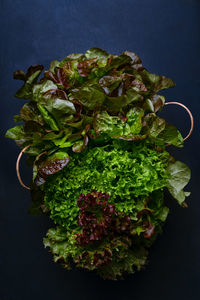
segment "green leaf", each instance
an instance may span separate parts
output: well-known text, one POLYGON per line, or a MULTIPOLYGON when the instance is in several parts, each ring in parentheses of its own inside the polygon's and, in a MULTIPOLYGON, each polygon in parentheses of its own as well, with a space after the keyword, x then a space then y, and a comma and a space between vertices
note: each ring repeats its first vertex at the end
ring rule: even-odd
POLYGON ((141 62, 142 62, 140 58, 136 53, 128 51, 126 51, 121 54, 123 54, 130 57, 131 59, 131 64, 141 64, 141 62))
POLYGON ((130 127, 129 133, 133 134, 137 134, 136 135, 140 133, 142 128, 142 117, 144 116, 144 112, 143 109, 135 107, 136 108, 131 108, 127 114, 126 115, 128 118, 127 123, 130 127))
POLYGON ((163 144, 169 145, 173 145, 180 148, 183 147, 183 143, 184 141, 181 134, 174 125, 167 124, 165 120, 156 116, 153 116, 154 120, 150 126, 149 133, 150 138, 153 138, 155 142, 159 145, 165 145, 163 144))
POLYGON ((41 154, 43 151, 44 153, 44 151, 46 147, 46 145, 40 141, 39 145, 38 143, 32 143, 34 144, 30 146, 25 152, 27 154, 31 156, 37 156, 41 154))
POLYGON ((50 72, 54 72, 55 68, 58 67, 59 67, 60 63, 58 60, 55 60, 51 61, 49 70, 50 72))
POLYGON ((117 254, 121 256, 121 259, 116 259, 119 257, 117 256, 112 261, 112 262, 107 265, 100 268, 98 268, 97 273, 104 279, 114 280, 123 279, 123 274, 132 273, 136 272, 135 271, 135 270, 139 270, 143 268, 147 261, 147 256, 148 252, 145 248, 135 246, 133 249, 134 250, 128 249, 119 254, 117 254))
POLYGON ((122 135, 123 133, 123 124, 119 117, 111 116, 105 111, 100 112, 102 113, 97 114, 97 115, 94 122, 94 127, 96 132, 99 133, 105 133, 109 135, 110 136, 122 135))
POLYGON ((153 103, 154 111, 155 112, 157 112, 164 106, 165 102, 165 97, 161 95, 153 95, 151 99, 152 105, 153 103))
POLYGON ((89 59, 97 58, 98 59, 98 63, 100 66, 104 66, 107 62, 107 60, 109 56, 109 54, 105 51, 99 48, 92 48, 88 50, 87 50, 85 54, 86 58, 89 59))
POLYGON ((168 124, 166 124, 165 129, 162 133, 163 134, 160 134, 158 138, 159 138, 163 139, 166 144, 169 145, 173 145, 177 147, 182 148, 183 146, 184 141, 182 136, 180 132, 179 132, 175 126, 168 124))
POLYGON ((70 116, 74 114, 76 112, 74 104, 70 101, 51 97, 53 98, 48 98, 45 104, 45 107, 48 111, 50 113, 59 121, 59 119, 62 119, 62 117, 70 116))
POLYGON ((77 62, 83 60, 81 59, 85 59, 85 55, 81 53, 73 53, 67 56, 61 61, 59 66, 62 67, 68 62, 74 61, 77 62))
POLYGON ((82 152, 85 147, 84 146, 84 141, 83 140, 75 142, 72 148, 73 152, 80 153, 78 152, 82 152))
POLYGON ((67 121, 71 121, 73 120, 73 116, 76 112, 75 106, 74 105, 71 101, 67 100, 67 96, 65 92, 61 90, 57 89, 57 87, 52 81, 48 80, 44 82, 44 83, 36 85, 34 89, 34 100, 36 101, 46 109, 56 120, 58 124, 56 125, 59 125, 59 123, 62 127, 66 122, 67 121))
POLYGON ((145 103, 146 101, 146 111, 149 112, 153 113, 154 111, 154 107, 152 101, 150 99, 146 99, 145 103))
POLYGON ((165 222, 169 213, 169 208, 165 206, 161 208, 157 217, 159 218, 157 219, 159 219, 163 222, 165 222))
POLYGON ((127 118, 127 122, 122 122, 120 118, 116 116, 111 116, 105 111, 102 112, 98 114, 97 115, 94 122, 94 127, 97 133, 103 133, 108 135, 109 137, 114 138, 120 138, 126 140, 134 140, 143 139, 137 134, 139 134, 142 128, 142 122, 141 120, 144 114, 143 110, 139 108, 134 108, 130 109, 126 116, 127 118))
POLYGON ((125 107, 127 104, 126 100, 125 102, 125 98, 124 96, 112 97, 107 96, 106 99, 105 103, 104 104, 107 109, 109 110, 107 111, 112 111, 117 112, 121 111, 123 107, 125 107))
POLYGON ((117 68, 123 65, 127 64, 131 62, 131 60, 130 56, 124 55, 126 54, 122 54, 119 56, 117 56, 112 59, 108 67, 110 69, 117 68))
POLYGON ((66 128, 64 131, 63 133, 62 131, 62 136, 58 138, 53 139, 53 142, 55 145, 63 148, 67 139, 72 135, 72 130, 70 128, 66 128))
POLYGON ((19 122, 23 121, 23 120, 20 115, 15 115, 13 118, 14 122, 17 122, 15 123, 19 122))
POLYGON ((18 125, 8 130, 7 131, 5 135, 6 139, 7 138, 18 140, 23 139, 25 134, 24 132, 23 125, 18 125))
POLYGON ((44 106, 40 104, 38 104, 38 108, 45 121, 50 127, 52 130, 59 131, 58 124, 57 126, 56 122, 44 106))
POLYGON ((74 90, 71 91, 72 96, 76 99, 79 100, 82 105, 88 109, 91 110, 98 108, 102 106, 105 99, 105 95, 103 91, 98 85, 94 84, 88 84, 78 89, 74 90))
POLYGON ((84 149, 85 151, 85 149, 88 144, 88 140, 89 141, 87 134, 86 136, 85 134, 83 140, 75 142, 72 148, 72 151, 75 152, 79 153, 83 151, 84 149))
POLYGON ((102 87, 106 95, 108 95, 108 96, 118 87, 122 80, 122 78, 118 76, 112 76, 106 75, 108 76, 103 76, 99 81, 100 86, 102 87))
POLYGON ((59 131, 61 132, 50 132, 45 135, 44 135, 42 139, 45 140, 49 141, 52 140, 59 139, 62 135, 63 137, 63 131, 59 131))
POLYGON ((41 125, 44 125, 44 120, 39 111, 35 102, 31 102, 27 103, 22 107, 20 111, 20 115, 23 121, 34 121, 41 125))
POLYGON ((167 186, 169 191, 173 197, 177 200, 180 205, 182 205, 185 200, 186 196, 188 195, 187 193, 183 191, 183 189, 188 183, 191 177, 191 172, 189 168, 185 163, 178 161, 174 162, 176 163, 170 163, 168 167, 167 166, 167 170, 171 176, 168 180, 167 186))
POLYGON ((36 102, 41 102, 43 99, 45 102, 46 97, 47 98, 49 97, 44 94, 47 92, 47 91, 57 89, 57 85, 55 84, 50 80, 46 80, 41 83, 35 84, 33 88, 33 95, 32 100, 36 102))
POLYGON ((33 89, 34 84, 36 83, 38 78, 43 70, 44 67, 41 65, 34 65, 36 66, 32 66, 28 69, 26 74, 23 73, 23 71, 18 71, 14 73, 14 78, 17 79, 21 79, 25 81, 24 85, 15 93, 15 97, 20 98, 26 99, 30 99, 32 97, 33 89))
POLYGON ((160 76, 156 74, 152 74, 147 71, 148 70, 144 70, 139 74, 141 74, 143 81, 149 90, 154 91, 152 92, 156 93, 160 90, 161 90, 173 87, 175 86, 175 84, 171 79, 164 76, 160 76))
MULTIPOLYGON (((142 141, 137 143, 131 143, 125 142, 130 146, 128 150, 123 149, 126 147, 117 148, 116 143, 114 146, 110 143, 104 146, 98 146, 88 147, 81 153, 71 153, 70 158, 71 160, 67 167, 56 175, 49 176, 48 180, 45 185, 45 189, 47 197, 45 204, 51 209, 51 215, 54 221, 68 229, 77 219, 77 214, 72 221, 70 215, 72 208, 77 209, 76 201, 81 193, 87 194, 93 190, 105 192, 109 192, 111 199, 111 203, 115 204, 117 209, 124 213, 129 212, 131 216, 134 215, 136 206, 135 202, 140 204, 137 209, 143 209, 143 205, 142 199, 148 197, 154 191, 161 190, 166 186, 169 175, 166 169, 168 162, 169 154, 164 151, 160 152, 156 151, 153 147, 149 147, 148 142, 142 141), (60 209, 60 214, 57 213, 57 209, 60 209), (69 210, 65 207, 71 206, 69 210)), ((155 204, 156 206, 159 198, 155 198, 155 204)))
POLYGON ((143 100, 143 96, 141 95, 136 91, 132 88, 131 88, 127 90, 125 97, 126 101, 126 105, 136 102, 142 102, 143 100))

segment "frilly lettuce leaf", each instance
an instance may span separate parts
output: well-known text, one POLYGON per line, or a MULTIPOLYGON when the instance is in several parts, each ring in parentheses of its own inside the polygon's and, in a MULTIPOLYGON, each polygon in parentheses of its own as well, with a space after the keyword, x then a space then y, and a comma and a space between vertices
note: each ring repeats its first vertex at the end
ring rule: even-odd
POLYGON ((48 230, 46 238, 43 240, 45 248, 49 247, 53 255, 54 262, 61 262, 66 269, 71 269, 73 262, 79 267, 84 268, 90 270, 97 270, 97 272, 102 278, 107 279, 113 280, 122 279, 125 274, 129 273, 133 273, 137 270, 140 270, 146 264, 148 251, 146 250, 144 246, 135 245, 133 250, 129 249, 127 242, 125 239, 119 237, 112 240, 105 241, 102 245, 98 245, 94 251, 94 246, 85 248, 77 245, 76 240, 76 235, 68 232, 58 226, 55 228, 51 228, 48 230), (106 258, 106 255, 109 255, 111 261, 104 266, 99 266, 100 264, 96 257, 100 256, 99 257, 103 259, 106 258))

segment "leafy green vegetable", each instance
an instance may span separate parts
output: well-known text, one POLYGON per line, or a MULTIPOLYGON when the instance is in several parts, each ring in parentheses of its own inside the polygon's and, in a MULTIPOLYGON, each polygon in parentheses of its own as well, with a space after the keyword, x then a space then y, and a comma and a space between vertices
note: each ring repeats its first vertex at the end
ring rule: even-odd
MULTIPOLYGON (((78 228, 70 233, 70 231, 66 231, 60 227, 52 228, 48 231, 47 236, 44 240, 45 247, 49 247, 54 255, 54 261, 62 262, 65 268, 70 269, 72 261, 78 267, 85 268, 89 270, 96 270, 99 275, 106 279, 116 280, 124 277, 124 273, 133 273, 137 270, 140 270, 146 263, 147 259, 148 249, 159 232, 161 223, 157 217, 157 223, 155 217, 151 220, 152 210, 148 209, 142 210, 137 214, 137 218, 132 222, 129 216, 116 212, 115 205, 108 204, 109 195, 107 194, 94 191, 86 195, 81 194, 77 202, 77 204, 81 211, 78 218, 78 228)), ((161 206, 163 210, 166 208, 161 206)))
POLYGON ((47 157, 47 159, 46 159, 38 164, 37 171, 37 175, 35 181, 36 185, 38 186, 42 184, 46 181, 46 176, 54 174, 58 172, 64 168, 69 162, 70 160, 69 155, 65 152, 63 152, 59 151, 47 157))
POLYGON ((109 58, 109 54, 105 51, 99 48, 92 48, 88 50, 87 50, 85 54, 86 58, 89 59, 97 58, 99 64, 102 65, 103 63, 103 65, 107 63, 107 59, 109 58))
POLYGON ((176 85, 170 78, 150 73, 143 66, 140 57, 132 52, 126 51, 119 55, 110 54, 99 48, 91 48, 83 54, 75 53, 67 56, 60 62, 56 60, 51 62, 49 69, 42 74, 44 67, 40 65, 31 66, 26 72, 19 70, 14 73, 14 79, 23 80, 23 86, 16 92, 15 97, 28 100, 22 107, 18 115, 14 116, 14 122, 24 122, 8 130, 5 137, 13 139, 21 149, 29 145, 25 152, 28 157, 28 161, 33 167, 33 177, 31 187, 32 203, 28 212, 33 215, 48 214, 57 227, 49 229, 44 242, 45 247, 49 247, 54 257, 54 261, 61 261, 65 268, 71 268, 71 262, 78 267, 96 271, 102 278, 116 280, 122 278, 127 273, 132 273, 143 268, 147 261, 148 250, 160 232, 169 212, 163 197, 163 189, 167 188, 181 206, 186 207, 185 198, 190 194, 183 190, 190 178, 190 170, 185 164, 172 158, 166 150, 169 145, 183 148, 183 138, 175 126, 169 124, 157 115, 165 103, 165 97, 157 93, 162 90, 176 85))
POLYGON ((92 84, 88 85, 88 84, 76 90, 72 90, 71 93, 74 98, 80 101, 80 105, 81 104, 88 109, 95 109, 99 107, 99 109, 102 105, 105 99, 105 95, 104 93, 99 86, 95 84, 92 84))
POLYGON ((44 105, 38 104, 38 108, 46 123, 47 124, 49 125, 52 130, 58 131, 59 129, 55 121, 50 115, 45 107, 42 106, 44 105))
POLYGON ((143 247, 139 246, 135 246, 133 250, 129 249, 129 246, 124 239, 124 241, 120 241, 119 237, 111 242, 109 241, 104 242, 102 245, 98 245, 96 250, 94 251, 91 246, 86 248, 81 246, 77 245, 75 235, 68 232, 64 231, 59 227, 49 229, 47 236, 44 240, 45 247, 49 247, 54 256, 54 262, 61 262, 66 269, 71 269, 71 260, 79 267, 85 268, 89 270, 97 270, 98 274, 105 279, 109 279, 116 280, 121 278, 126 273, 134 273, 135 270, 139 270, 145 265, 147 257, 147 250, 143 247), (112 256, 111 262, 102 266, 101 259, 112 256))
POLYGON ((13 76, 15 80, 16 79, 25 81, 24 82, 24 85, 15 93, 15 97, 20 98, 29 99, 32 97, 33 89, 34 84, 36 83, 38 78, 42 72, 44 68, 42 65, 37 65, 29 67, 26 74, 23 71, 19 70, 15 72, 13 76))
POLYGON ((150 88, 150 90, 154 91, 155 93, 163 89, 168 89, 166 88, 174 87, 175 85, 173 81, 169 78, 164 77, 166 76, 161 76, 154 74, 150 74, 148 71, 144 70, 143 70, 141 75, 143 79, 146 86, 150 88))
POLYGON ((141 120, 144 114, 143 110, 139 108, 132 108, 126 115, 124 118, 126 120, 123 124, 123 118, 122 120, 118 117, 114 116, 110 116, 106 111, 103 111, 97 115, 94 121, 94 126, 95 130, 99 135, 99 133, 103 133, 107 135, 111 138, 115 138, 126 137, 130 138, 131 136, 134 140, 134 137, 138 137, 142 128, 142 122, 141 120))
POLYGON ((12 139, 20 140, 20 139, 24 137, 24 130, 22 125, 18 125, 13 128, 9 129, 6 133, 5 137, 12 139))
POLYGON ((183 139, 180 133, 176 128, 175 126, 167 124, 166 123, 164 119, 156 117, 149 129, 149 137, 154 139, 155 143, 158 144, 162 145, 164 142, 168 145, 173 145, 179 147, 183 147, 183 139))
POLYGON ((159 90, 173 86, 172 79, 150 73, 142 67, 141 59, 134 53, 127 51, 118 56, 109 54, 105 51, 98 48, 91 48, 84 54, 73 54, 68 56, 60 62, 56 61, 52 62, 49 70, 45 71, 43 78, 38 82, 39 77, 44 67, 40 65, 32 66, 25 73, 20 70, 14 73, 14 79, 24 80, 24 84, 16 94, 16 97, 31 100, 20 109, 20 115, 15 117, 15 122, 24 121, 24 130, 22 124, 7 131, 6 137, 15 139, 17 144, 22 148, 29 144, 33 145, 25 152, 32 156, 33 163, 37 156, 47 151, 48 155, 61 149, 66 149, 81 153, 91 143, 101 141, 105 143, 117 138, 127 141, 135 141, 149 139, 158 146, 174 145, 182 148, 183 140, 176 128, 162 120, 155 114, 164 104, 164 97, 155 93, 159 90), (90 125, 87 135, 83 137, 82 133, 87 125, 90 125), (154 114, 153 121, 149 116, 149 112, 154 114), (160 122, 163 122, 162 127, 162 133, 160 129, 160 122), (63 134, 67 129, 70 134, 63 134))
POLYGON ((136 144, 131 144, 131 151, 123 150, 112 146, 96 147, 87 150, 80 155, 75 154, 71 155, 71 160, 67 168, 65 168, 57 175, 48 178, 45 188, 45 205, 49 208, 51 217, 55 223, 63 226, 67 229, 73 228, 76 224, 78 209, 77 210, 76 200, 81 193, 87 194, 93 190, 104 192, 109 192, 111 204, 113 202, 119 211, 127 213, 134 218, 137 210, 137 207, 132 212, 128 210, 131 202, 135 205, 143 199, 148 197, 155 190, 163 189, 167 184, 169 173, 165 170, 168 165, 169 154, 166 152, 158 152, 152 149, 145 143, 140 143, 136 144))
POLYGON ((188 195, 188 193, 186 192, 184 192, 183 188, 187 185, 189 181, 191 176, 191 172, 187 165, 182 162, 178 161, 175 162, 171 163, 170 163, 167 168, 167 170, 170 174, 172 176, 168 179, 168 183, 167 185, 168 189, 171 194, 178 202, 181 206, 184 203, 185 199, 188 195))

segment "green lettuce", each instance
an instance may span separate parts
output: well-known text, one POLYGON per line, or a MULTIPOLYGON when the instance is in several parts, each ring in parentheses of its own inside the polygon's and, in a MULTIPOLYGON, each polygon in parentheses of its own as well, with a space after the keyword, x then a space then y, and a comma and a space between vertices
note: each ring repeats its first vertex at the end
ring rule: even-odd
POLYGON ((119 55, 110 54, 99 48, 92 48, 83 53, 74 53, 65 57, 62 61, 52 61, 48 70, 43 71, 44 67, 40 65, 30 66, 26 72, 19 70, 14 73, 14 79, 23 81, 22 87, 15 93, 15 97, 25 99, 26 103, 21 108, 19 114, 13 117, 17 125, 6 132, 6 137, 14 140, 22 150, 26 146, 27 161, 33 168, 31 191, 32 203, 28 212, 33 215, 47 214, 57 226, 50 228, 44 241, 45 247, 49 247, 55 262, 61 262, 67 270, 74 264, 78 267, 96 271, 102 278, 116 280, 122 278, 127 273, 132 273, 143 268, 147 261, 148 249, 161 231, 169 212, 163 196, 164 188, 168 190, 182 208, 187 206, 185 200, 189 193, 183 190, 190 180, 190 170, 184 163, 177 161, 166 151, 170 145, 181 148, 184 144, 184 140, 177 128, 158 116, 165 103, 165 97, 159 92, 175 85, 171 79, 164 76, 151 73, 145 69, 139 56, 127 50, 119 55))
POLYGON ((154 191, 162 189, 166 186, 170 175, 166 169, 168 165, 169 155, 167 152, 158 152, 150 147, 146 142, 138 142, 130 145, 130 150, 119 149, 111 145, 100 147, 96 147, 89 149, 81 154, 75 154, 71 155, 71 160, 68 166, 56 175, 53 175, 47 178, 47 182, 44 187, 45 195, 45 204, 50 211, 50 216, 56 224, 59 224, 68 229, 76 227, 78 211, 76 200, 81 193, 87 194, 93 190, 110 193, 110 202, 115 204, 117 210, 129 214, 131 218, 135 218, 138 209, 140 209, 137 205, 143 201, 154 191))
POLYGON ((175 161, 175 162, 170 163, 167 168, 167 170, 170 174, 171 175, 169 179, 168 178, 168 182, 167 186, 169 191, 173 197, 177 200, 180 205, 183 205, 186 197, 190 195, 190 193, 186 192, 183 190, 184 188, 188 183, 191 177, 191 172, 188 166, 184 163, 179 161, 175 161))
POLYGON ((25 125, 19 125, 7 131, 6 137, 15 139, 18 145, 22 148, 28 145, 32 145, 26 152, 34 163, 38 156, 46 151, 50 153, 63 149, 69 153, 71 150, 75 152, 82 152, 93 140, 107 142, 111 139, 122 139, 128 141, 135 141, 145 139, 149 139, 158 146, 173 145, 181 147, 183 143, 182 137, 175 127, 168 125, 163 119, 163 131, 158 134, 160 120, 155 113, 163 107, 165 97, 155 94, 160 90, 174 86, 173 80, 165 77, 149 73, 142 65, 141 59, 134 53, 127 51, 118 56, 110 54, 98 48, 91 48, 84 54, 73 54, 66 57, 60 62, 54 61, 50 64, 50 68, 44 72, 44 76, 38 82, 44 68, 42 65, 31 66, 25 74, 21 69, 14 73, 14 78, 24 82, 23 86, 16 92, 15 97, 30 100, 21 109, 19 115, 14 117, 16 122, 23 121, 25 125), (91 126, 84 138, 82 133, 87 125, 91 126), (154 121, 152 125, 152 118, 148 118, 149 113, 154 115, 154 121), (64 136, 65 129, 72 133, 64 136), (57 141, 57 135, 61 138, 62 143, 57 141), (48 144, 49 134, 51 134, 51 138, 48 144))

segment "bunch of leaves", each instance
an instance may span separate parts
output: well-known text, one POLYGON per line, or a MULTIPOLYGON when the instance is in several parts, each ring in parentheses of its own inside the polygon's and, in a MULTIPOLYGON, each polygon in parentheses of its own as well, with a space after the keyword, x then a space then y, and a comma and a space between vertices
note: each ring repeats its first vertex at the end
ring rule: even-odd
POLYGON ((45 183, 47 177, 61 170, 70 162, 70 152, 82 152, 90 143, 105 143, 111 140, 120 139, 131 141, 147 139, 158 146, 163 148, 166 144, 182 147, 183 140, 179 132, 174 126, 167 124, 165 120, 160 118, 155 114, 161 109, 165 101, 164 97, 156 93, 159 91, 174 86, 173 81, 167 77, 149 73, 142 65, 141 59, 134 53, 127 51, 118 56, 109 54, 105 51, 98 48, 88 49, 85 54, 71 54, 60 62, 52 61, 49 70, 45 71, 41 79, 41 74, 44 69, 42 65, 31 66, 26 73, 20 70, 14 72, 14 78, 23 81, 23 86, 16 92, 15 97, 28 100, 20 110, 20 114, 14 117, 15 122, 24 122, 24 125, 18 125, 7 131, 6 137, 14 139, 21 148, 31 145, 26 151, 33 166, 33 185, 39 186, 45 183))
POLYGON ((163 198, 163 189, 167 188, 181 206, 186 206, 185 199, 190 193, 183 191, 190 178, 190 170, 185 164, 172 158, 164 147, 171 145, 183 148, 183 138, 175 126, 169 124, 157 115, 165 103, 165 98, 157 92, 174 86, 174 82, 169 78, 149 73, 142 65, 141 59, 134 53, 127 51, 118 56, 109 54, 105 51, 98 48, 91 48, 84 54, 72 54, 60 61, 51 62, 50 68, 41 75, 44 67, 40 65, 31 66, 26 73, 20 70, 14 72, 14 78, 23 81, 23 86, 16 92, 15 97, 27 100, 13 120, 22 123, 7 131, 6 137, 14 139, 21 149, 27 146, 28 161, 33 167, 33 178, 31 188, 33 202, 30 208, 30 214, 48 213, 58 227, 49 230, 44 241, 45 246, 49 246, 54 256, 54 261, 62 261, 66 268, 70 268, 71 261, 79 267, 97 271, 103 278, 114 279, 121 278, 125 272, 131 273, 142 268, 147 261, 147 250, 155 239, 168 215, 169 209, 165 206, 163 198))
POLYGON ((183 205, 185 198, 185 193, 182 188, 188 183, 190 176, 190 170, 186 165, 180 162, 173 161, 168 152, 164 151, 158 151, 145 141, 132 142, 123 141, 109 145, 89 148, 80 154, 72 153, 70 164, 59 173, 51 176, 43 187, 45 195, 44 203, 48 210, 53 221, 69 230, 76 228, 79 211, 76 201, 80 194, 88 194, 93 190, 100 191, 104 193, 108 192, 110 196, 109 202, 115 205, 116 209, 121 212, 130 216, 132 220, 136 219, 138 211, 144 209, 146 199, 155 191, 167 187, 174 197, 183 205))
POLYGON ((94 191, 86 195, 81 194, 78 200, 78 206, 80 209, 80 214, 78 218, 78 226, 81 227, 81 232, 77 234, 77 241, 82 245, 86 245, 94 243, 96 241, 101 241, 106 238, 111 238, 116 232, 121 235, 125 233, 130 231, 130 216, 121 216, 117 213, 113 204, 108 203, 109 194, 94 191))
POLYGON ((147 250, 141 246, 135 246, 133 250, 130 247, 130 241, 128 242, 121 237, 117 237, 110 241, 107 239, 100 243, 91 244, 86 246, 82 246, 77 243, 75 234, 65 231, 63 228, 59 227, 49 229, 46 238, 44 238, 44 246, 49 248, 53 255, 54 262, 58 262, 62 263, 63 267, 69 270, 74 265, 79 268, 82 268, 91 271, 96 270, 99 275, 105 279, 110 279, 114 280, 122 278, 125 273, 134 273, 135 270, 140 270, 145 265, 147 257, 147 250))
POLYGON ((132 150, 119 149, 111 144, 105 146, 88 148, 82 154, 71 154, 71 160, 69 165, 57 174, 50 176, 43 188, 45 195, 44 203, 50 212, 50 215, 54 222, 63 226, 68 229, 77 227, 77 218, 79 210, 76 201, 80 194, 87 194, 94 190, 105 192, 109 192, 110 197, 109 202, 115 204, 117 210, 131 215, 133 219, 136 215, 136 210, 137 202, 141 203, 144 198, 148 197, 149 194, 155 190, 164 188, 167 184, 169 173, 165 170, 168 165, 169 154, 166 152, 158 152, 147 145, 145 141, 141 142, 130 143, 132 150))
POLYGON ((160 229, 158 225, 155 231, 156 225, 152 225, 150 215, 152 210, 141 211, 138 215, 136 221, 131 221, 130 217, 121 213, 117 212, 114 205, 108 203, 109 194, 94 191, 86 195, 81 194, 77 202, 80 209, 78 221, 79 228, 71 232, 65 231, 62 227, 52 228, 48 231, 47 236, 44 240, 45 247, 49 247, 54 256, 54 261, 62 262, 65 268, 70 269, 73 263, 78 267, 84 268, 88 270, 96 270, 99 275, 106 279, 112 279, 114 280, 122 278, 124 274, 132 273, 136 270, 140 270, 147 263, 147 248, 151 245, 160 229), (143 228, 143 234, 139 231, 134 230, 137 228, 143 228), (148 242, 144 241, 148 239, 148 242))

